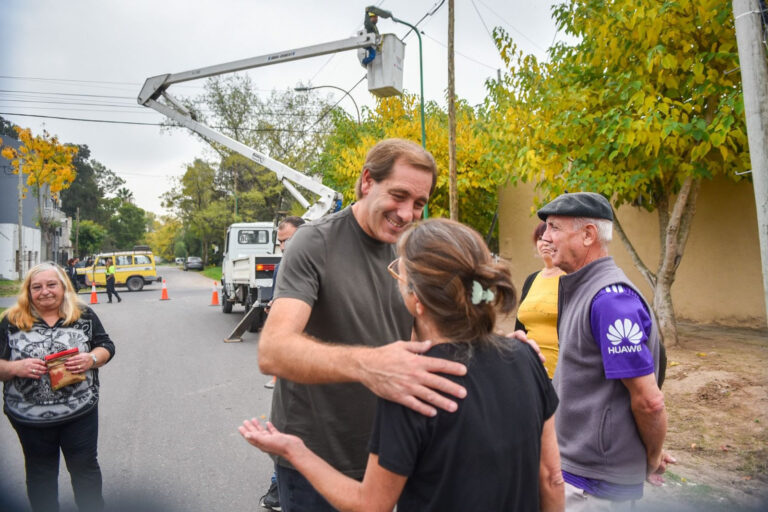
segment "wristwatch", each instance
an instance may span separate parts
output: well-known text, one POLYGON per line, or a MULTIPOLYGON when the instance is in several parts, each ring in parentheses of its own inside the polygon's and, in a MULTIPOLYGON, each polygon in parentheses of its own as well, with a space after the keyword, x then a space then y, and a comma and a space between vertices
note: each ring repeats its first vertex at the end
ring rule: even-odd
POLYGON ((93 361, 93 365, 95 368, 98 364, 98 360, 97 356, 92 353, 88 354, 90 355, 93 361))

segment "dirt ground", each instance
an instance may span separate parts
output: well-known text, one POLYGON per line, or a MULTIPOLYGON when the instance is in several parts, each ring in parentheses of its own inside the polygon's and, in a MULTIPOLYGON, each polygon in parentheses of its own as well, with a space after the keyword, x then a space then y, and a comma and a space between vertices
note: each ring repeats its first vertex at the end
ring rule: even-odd
POLYGON ((679 326, 681 346, 669 347, 667 376, 663 388, 669 418, 666 448, 679 462, 669 468, 665 486, 657 489, 646 486, 647 499, 689 510, 768 510, 768 331, 711 327, 683 324, 679 326))
MULTIPOLYGON (((750 511, 768 511, 768 331, 705 326, 680 323, 678 327, 681 343, 679 347, 668 347, 668 368, 663 389, 668 415, 668 431, 665 447, 678 461, 667 470, 664 486, 657 488, 646 485, 645 497, 640 503, 640 510, 700 512, 721 511, 733 512, 750 511)), ((515 323, 505 318, 500 326, 506 333, 513 329, 515 323)))

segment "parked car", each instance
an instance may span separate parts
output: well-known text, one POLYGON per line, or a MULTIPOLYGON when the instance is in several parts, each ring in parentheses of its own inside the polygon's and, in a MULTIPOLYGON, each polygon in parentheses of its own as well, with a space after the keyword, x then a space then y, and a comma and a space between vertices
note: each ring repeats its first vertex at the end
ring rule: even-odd
POLYGON ((183 259, 185 258, 178 257, 176 258, 175 259, 175 263, 178 265, 183 265, 185 260, 183 259))
POLYGON ((185 271, 192 269, 195 270, 203 270, 204 269, 202 258, 193 256, 189 256, 186 260, 183 267, 185 271))

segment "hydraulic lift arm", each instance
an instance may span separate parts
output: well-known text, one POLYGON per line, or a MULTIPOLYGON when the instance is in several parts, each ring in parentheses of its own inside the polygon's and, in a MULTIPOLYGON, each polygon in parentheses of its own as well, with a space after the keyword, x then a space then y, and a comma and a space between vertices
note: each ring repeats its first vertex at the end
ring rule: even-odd
POLYGON ((168 93, 169 87, 178 83, 322 55, 360 48, 379 45, 380 35, 372 33, 366 33, 356 37, 225 63, 178 73, 158 75, 147 79, 138 97, 138 103, 155 110, 193 131, 234 151, 274 172, 279 180, 302 206, 307 209, 303 217, 308 220, 314 220, 334 209, 341 200, 341 194, 300 172, 197 121, 189 111, 178 100, 168 93), (318 195, 319 199, 312 204, 298 191, 296 184, 318 195))

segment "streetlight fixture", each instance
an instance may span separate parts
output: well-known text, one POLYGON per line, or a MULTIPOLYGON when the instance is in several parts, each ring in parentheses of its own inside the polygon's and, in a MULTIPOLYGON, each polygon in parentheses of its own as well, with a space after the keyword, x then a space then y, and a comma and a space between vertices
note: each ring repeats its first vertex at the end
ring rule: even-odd
MULTIPOLYGON (((366 13, 372 13, 381 18, 388 18, 397 23, 403 24, 411 28, 416 34, 418 39, 419 47, 420 81, 420 107, 421 129, 421 137, 422 147, 426 149, 425 113, 424 110, 424 90, 423 69, 422 46, 422 39, 419 31, 417 27, 403 20, 394 17, 391 12, 374 6, 370 6, 366 8, 366 13)), ((429 218, 428 205, 425 205, 423 211, 423 218, 429 218)))
POLYGON ((419 46, 420 82, 420 103, 421 125, 421 140, 423 148, 426 148, 425 114, 424 111, 424 90, 422 48, 422 39, 419 31, 417 27, 403 20, 399 19, 392 15, 391 11, 384 10, 375 6, 370 6, 366 8, 366 13, 372 13, 381 18, 388 18, 397 23, 403 24, 411 28, 417 35, 419 46))
POLYGON ((355 100, 351 94, 347 91, 339 87, 331 85, 319 85, 321 86, 301 87, 295 87, 294 90, 300 92, 306 92, 317 89, 324 88, 332 88, 341 91, 350 98, 355 106, 358 120, 358 124, 361 124, 361 119, 360 110, 355 100))

